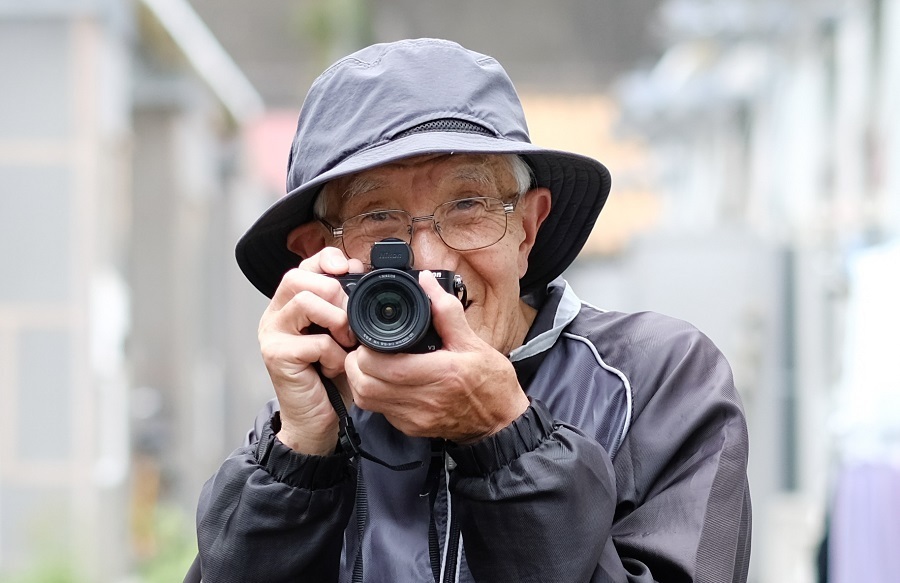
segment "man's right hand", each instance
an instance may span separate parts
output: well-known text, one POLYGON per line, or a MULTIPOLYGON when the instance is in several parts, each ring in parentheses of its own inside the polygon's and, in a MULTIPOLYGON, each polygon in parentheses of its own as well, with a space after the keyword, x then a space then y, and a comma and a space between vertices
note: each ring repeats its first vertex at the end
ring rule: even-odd
POLYGON ((328 455, 334 452, 338 437, 338 419, 317 371, 311 364, 319 361, 323 375, 334 380, 346 402, 350 397, 344 373, 344 359, 356 343, 349 326, 346 310, 347 297, 339 281, 323 274, 340 275, 350 272, 363 272, 363 264, 357 260, 348 260, 338 248, 326 247, 285 274, 260 321, 258 333, 262 356, 274 387, 281 411, 281 428, 277 436, 285 445, 300 453, 316 455, 328 455), (310 333, 310 326, 323 327, 328 333, 310 333))

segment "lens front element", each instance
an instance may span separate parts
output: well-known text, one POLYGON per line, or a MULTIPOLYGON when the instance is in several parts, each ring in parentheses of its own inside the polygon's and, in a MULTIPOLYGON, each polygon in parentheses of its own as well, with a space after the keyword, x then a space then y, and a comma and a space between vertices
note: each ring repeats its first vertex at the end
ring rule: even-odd
POLYGON ((408 297, 392 289, 386 288, 383 283, 372 289, 366 299, 367 303, 366 308, 369 324, 375 329, 387 335, 392 335, 404 329, 407 324, 410 310, 408 297))

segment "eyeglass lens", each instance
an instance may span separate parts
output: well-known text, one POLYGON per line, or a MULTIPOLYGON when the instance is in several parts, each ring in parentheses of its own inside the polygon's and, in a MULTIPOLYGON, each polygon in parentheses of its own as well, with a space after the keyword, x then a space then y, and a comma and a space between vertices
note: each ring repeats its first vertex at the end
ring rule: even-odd
POLYGON ((431 217, 412 217, 403 210, 388 210, 366 213, 352 217, 343 223, 343 245, 347 255, 368 262, 373 243, 392 237, 400 239, 410 243, 414 222, 431 219, 436 233, 448 247, 461 251, 478 249, 495 244, 505 235, 507 224, 507 211, 502 200, 486 197, 478 197, 451 201, 438 206, 431 217))

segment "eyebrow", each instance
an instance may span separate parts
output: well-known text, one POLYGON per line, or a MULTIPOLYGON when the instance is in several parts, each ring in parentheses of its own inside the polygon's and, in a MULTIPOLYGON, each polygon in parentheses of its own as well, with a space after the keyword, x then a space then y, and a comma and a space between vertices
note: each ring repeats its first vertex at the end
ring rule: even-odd
POLYGON ((352 178, 343 190, 341 197, 345 200, 348 200, 385 187, 386 185, 384 180, 363 175, 359 175, 352 178))
POLYGON ((484 186, 497 186, 497 178, 492 171, 488 167, 486 163, 480 165, 468 165, 457 169, 449 178, 454 181, 471 182, 484 186))

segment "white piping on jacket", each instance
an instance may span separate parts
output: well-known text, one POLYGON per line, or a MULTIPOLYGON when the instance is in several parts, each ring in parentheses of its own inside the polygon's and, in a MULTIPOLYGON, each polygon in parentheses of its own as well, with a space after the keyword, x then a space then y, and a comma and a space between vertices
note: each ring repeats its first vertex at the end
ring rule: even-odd
POLYGON ((621 434, 618 441, 609 451, 610 457, 613 457, 618 448, 624 440, 630 427, 632 415, 633 403, 633 394, 630 382, 625 374, 620 370, 606 363, 599 354, 594 344, 586 338, 570 333, 565 333, 563 336, 572 340, 578 341, 588 346, 601 367, 619 377, 626 389, 626 403, 627 401, 626 415, 621 434))

